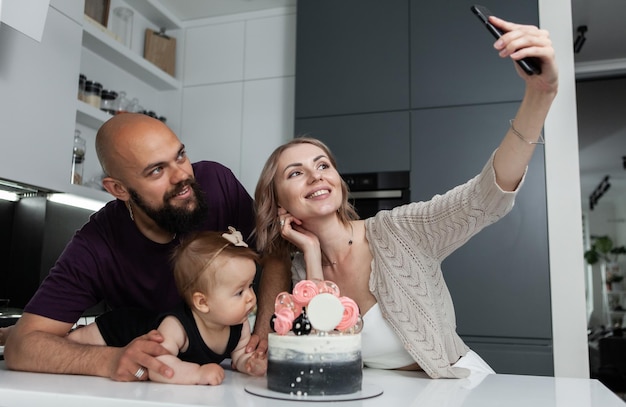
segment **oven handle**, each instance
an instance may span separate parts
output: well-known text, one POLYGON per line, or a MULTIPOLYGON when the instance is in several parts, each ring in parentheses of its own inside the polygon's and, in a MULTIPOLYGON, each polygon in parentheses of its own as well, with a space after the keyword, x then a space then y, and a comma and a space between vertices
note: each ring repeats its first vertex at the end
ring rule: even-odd
POLYGON ((402 198, 403 190, 378 190, 374 191, 350 191, 350 198, 355 199, 369 199, 392 198, 402 198))

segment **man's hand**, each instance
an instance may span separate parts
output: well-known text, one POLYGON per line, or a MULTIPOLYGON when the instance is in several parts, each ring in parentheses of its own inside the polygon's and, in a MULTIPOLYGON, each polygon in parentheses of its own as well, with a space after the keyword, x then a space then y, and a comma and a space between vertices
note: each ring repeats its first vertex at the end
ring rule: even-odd
POLYGON ((274 305, 277 294, 282 291, 289 291, 291 288, 291 261, 288 255, 283 257, 271 256, 263 257, 262 262, 263 270, 261 275, 260 284, 258 292, 258 307, 253 332, 246 348, 246 353, 250 353, 256 351, 260 353, 267 353, 268 345, 267 340, 270 329, 270 322, 274 309, 274 305))
POLYGON ((0 346, 4 346, 8 337, 9 334, 12 328, 12 326, 8 326, 10 327, 6 327, 0 328, 0 346))
POLYGON ((250 339, 246 348, 246 353, 254 352, 258 355, 266 355, 268 347, 267 334, 262 337, 257 333, 253 333, 250 338, 250 339))
POLYGON ((266 374, 267 368, 267 362, 268 364, 266 353, 261 353, 255 352, 247 359, 245 366, 245 372, 251 375, 256 376, 262 376, 266 374))
POLYGON ((157 356, 166 355, 170 355, 169 351, 162 346, 163 338, 157 330, 153 330, 135 339, 125 347, 120 349, 117 357, 112 360, 110 378, 117 381, 125 381, 148 380, 147 369, 154 371, 167 378, 171 378, 175 372, 171 368, 156 358, 157 356))

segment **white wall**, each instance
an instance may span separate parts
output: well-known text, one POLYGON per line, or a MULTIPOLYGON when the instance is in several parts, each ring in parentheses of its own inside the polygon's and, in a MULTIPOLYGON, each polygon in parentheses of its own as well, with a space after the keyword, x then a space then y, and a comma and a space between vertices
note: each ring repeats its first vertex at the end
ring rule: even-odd
POLYGON ((266 11, 194 21, 186 30, 183 70, 182 127, 179 135, 185 144, 192 160, 214 160, 228 166, 252 196, 263 165, 274 148, 293 137, 295 60, 295 8, 281 8, 266 11))

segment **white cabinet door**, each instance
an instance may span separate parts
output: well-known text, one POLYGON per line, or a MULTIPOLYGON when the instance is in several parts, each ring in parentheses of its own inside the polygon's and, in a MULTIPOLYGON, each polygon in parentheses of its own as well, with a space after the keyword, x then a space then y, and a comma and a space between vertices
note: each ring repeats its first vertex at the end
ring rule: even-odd
POLYGON ((81 46, 81 26, 50 6, 41 43, 33 40, 5 25, 0 25, 0 123, 2 123, 0 157, 0 178, 7 179, 63 192, 69 184, 77 91, 81 46))
POLYGON ((245 82, 244 89, 243 120, 241 157, 240 180, 248 192, 253 195, 260 174, 265 162, 275 148, 294 137, 294 121, 293 110, 295 81, 293 77, 278 78, 245 82))
POLYGON ((186 30, 186 51, 184 57, 184 86, 240 81, 243 79, 244 53, 244 22, 234 22, 190 28, 186 30))
POLYGON ((239 165, 240 161, 241 138, 242 82, 184 88, 183 103, 184 118, 180 135, 182 142, 186 145, 188 154, 192 161, 207 160, 217 161, 231 169, 236 176, 240 175, 239 165))
POLYGON ((192 160, 214 160, 228 166, 252 196, 263 165, 274 148, 293 137, 293 120, 295 57, 295 14, 271 16, 260 16, 252 14, 241 15, 241 20, 225 22, 218 18, 211 24, 187 28, 185 38, 182 122, 180 136, 188 148, 188 153, 192 160))
POLYGON ((264 78, 272 78, 295 75, 296 23, 296 14, 290 14, 250 20, 246 24, 245 51, 245 71, 244 76, 246 80, 264 78))

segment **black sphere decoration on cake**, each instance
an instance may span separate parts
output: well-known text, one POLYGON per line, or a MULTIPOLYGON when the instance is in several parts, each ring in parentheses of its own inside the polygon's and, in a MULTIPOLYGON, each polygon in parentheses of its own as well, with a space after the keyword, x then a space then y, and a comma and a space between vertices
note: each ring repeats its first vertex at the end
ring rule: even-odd
POLYGON ((273 332, 274 331, 275 333, 274 322, 276 318, 276 314, 273 314, 270 320, 270 326, 273 332))
POLYGON ((292 331, 298 336, 303 335, 309 335, 312 329, 311 324, 306 314, 304 306, 301 315, 296 318, 293 323, 292 331))

